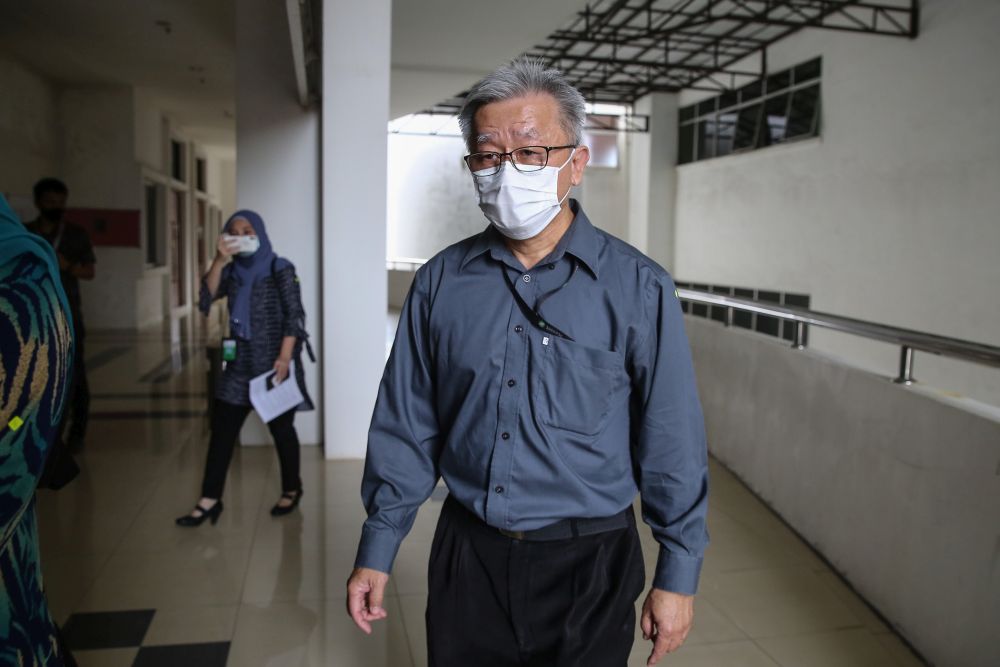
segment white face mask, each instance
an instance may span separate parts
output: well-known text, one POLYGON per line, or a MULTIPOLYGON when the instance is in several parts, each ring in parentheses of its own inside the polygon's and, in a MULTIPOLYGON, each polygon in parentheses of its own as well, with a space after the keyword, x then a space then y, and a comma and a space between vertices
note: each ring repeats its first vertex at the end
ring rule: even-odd
POLYGON ((497 174, 481 176, 481 172, 474 172, 474 181, 479 197, 479 205, 484 214, 499 231, 509 238, 520 240, 531 238, 539 234, 556 216, 569 192, 561 199, 557 195, 558 174, 573 159, 575 147, 567 160, 559 167, 549 166, 534 172, 521 172, 506 162, 497 174))
POLYGON ((258 236, 228 235, 224 235, 227 242, 231 243, 235 246, 237 255, 243 257, 247 257, 252 255, 258 251, 260 246, 260 242, 258 236))

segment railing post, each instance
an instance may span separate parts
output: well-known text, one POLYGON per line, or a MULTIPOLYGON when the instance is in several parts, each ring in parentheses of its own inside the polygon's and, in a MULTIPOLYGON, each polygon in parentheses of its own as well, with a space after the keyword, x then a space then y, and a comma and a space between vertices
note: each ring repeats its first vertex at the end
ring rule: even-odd
POLYGON ((726 315, 725 326, 728 327, 732 327, 734 323, 734 308, 728 307, 726 311, 726 315))
POLYGON ((805 324, 800 321, 796 321, 795 328, 794 341, 792 347, 800 350, 805 348, 805 324))
POLYGON ((914 352, 912 348, 905 345, 901 347, 899 374, 893 381, 898 384, 910 385, 915 382, 913 375, 914 352))

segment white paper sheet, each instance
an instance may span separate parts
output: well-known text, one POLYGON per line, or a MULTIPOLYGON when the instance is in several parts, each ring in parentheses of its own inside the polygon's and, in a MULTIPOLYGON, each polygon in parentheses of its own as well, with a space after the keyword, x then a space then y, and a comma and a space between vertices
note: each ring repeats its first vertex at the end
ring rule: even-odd
POLYGON ((302 403, 304 399, 295 379, 295 360, 290 360, 288 375, 284 381, 268 390, 268 379, 275 375, 275 370, 269 371, 250 380, 249 391, 250 402, 262 420, 266 423, 302 403))

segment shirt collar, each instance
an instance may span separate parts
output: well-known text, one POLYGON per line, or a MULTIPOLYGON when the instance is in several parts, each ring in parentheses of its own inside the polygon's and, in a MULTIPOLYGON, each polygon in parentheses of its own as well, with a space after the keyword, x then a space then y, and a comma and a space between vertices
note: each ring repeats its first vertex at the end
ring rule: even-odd
MULTIPOLYGON (((567 252, 583 263, 596 279, 598 275, 598 261, 599 235, 580 205, 575 199, 569 199, 569 205, 574 214, 573 221, 547 260, 557 261, 567 252)), ((474 259, 488 252, 495 259, 502 261, 505 255, 510 256, 502 235, 490 224, 485 230, 475 237, 471 246, 460 264, 461 270, 474 259)))

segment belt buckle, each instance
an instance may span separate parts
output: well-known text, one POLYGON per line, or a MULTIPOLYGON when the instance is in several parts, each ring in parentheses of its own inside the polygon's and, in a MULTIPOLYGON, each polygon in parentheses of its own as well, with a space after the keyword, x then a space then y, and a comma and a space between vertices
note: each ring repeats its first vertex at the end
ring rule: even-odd
POLYGON ((523 540, 525 535, 524 531, 510 531, 503 529, 498 529, 501 534, 509 538, 519 540, 523 540))

